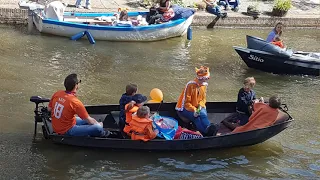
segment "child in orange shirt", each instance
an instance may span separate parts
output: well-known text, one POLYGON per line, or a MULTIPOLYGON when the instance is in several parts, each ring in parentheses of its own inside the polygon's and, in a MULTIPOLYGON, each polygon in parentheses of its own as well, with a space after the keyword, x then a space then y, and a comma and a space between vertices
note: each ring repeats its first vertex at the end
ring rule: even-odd
POLYGON ((284 48, 284 45, 280 37, 281 36, 276 35, 273 41, 274 42, 270 42, 273 44, 280 47, 280 48, 284 48))
POLYGON ((133 140, 137 140, 148 141, 153 139, 156 138, 156 137, 159 132, 158 130, 154 130, 152 124, 153 121, 149 118, 150 114, 150 110, 149 107, 145 106, 143 106, 139 108, 136 115, 133 115, 131 120, 129 124, 131 136, 132 141, 133 140))

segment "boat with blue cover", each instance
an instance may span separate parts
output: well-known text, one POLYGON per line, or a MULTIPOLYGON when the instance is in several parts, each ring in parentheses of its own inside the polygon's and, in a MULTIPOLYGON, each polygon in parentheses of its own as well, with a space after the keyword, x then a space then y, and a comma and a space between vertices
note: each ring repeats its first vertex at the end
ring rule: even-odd
POLYGON ((294 52, 293 50, 289 49, 283 49, 279 47, 267 42, 260 38, 247 35, 247 48, 243 47, 234 46, 235 51, 237 52, 248 67, 253 68, 267 72, 270 72, 278 74, 296 74, 311 75, 320 76, 320 53, 307 52, 299 51, 294 52))
MULTIPOLYGON (((278 124, 263 128, 239 133, 229 133, 233 130, 230 129, 221 122, 227 117, 236 112, 236 102, 207 102, 206 105, 209 120, 213 123, 220 124, 219 132, 220 136, 212 136, 195 139, 176 139, 172 140, 158 139, 154 139, 146 142, 142 141, 127 139, 120 135, 106 138, 98 137, 80 137, 60 135, 55 133, 52 128, 50 115, 47 109, 46 101, 47 103, 51 100, 38 96, 31 96, 30 101, 35 103, 36 107, 34 112, 35 114, 35 134, 36 136, 38 123, 42 125, 43 134, 45 138, 54 142, 55 143, 75 146, 100 148, 121 149, 133 149, 159 151, 199 150, 200 149, 214 149, 253 145, 264 142, 289 127, 293 120, 290 114, 288 119, 278 124)), ((104 128, 110 131, 115 135, 119 134, 119 128, 118 124, 119 120, 119 115, 120 105, 91 105, 85 107, 90 115, 90 116, 103 123, 104 128)), ((177 119, 180 126, 190 128, 190 123, 183 119, 180 119, 175 109, 176 103, 162 103, 160 107, 158 103, 154 103, 150 104, 145 104, 150 108, 151 112, 158 112, 161 116, 165 116, 177 119)), ((284 108, 286 113, 288 111, 284 108)))
MULTIPOLYGON (((64 7, 61 2, 56 2, 56 1, 49 4, 45 7, 33 10, 33 15, 32 19, 38 31, 42 33, 68 37, 80 38, 86 34, 91 35, 89 37, 96 40, 121 41, 155 41, 186 35, 188 28, 192 23, 194 10, 186 9, 188 12, 188 16, 183 16, 176 15, 173 19, 168 22, 157 24, 149 24, 144 21, 144 23, 137 25, 138 24, 132 25, 119 23, 114 25, 115 12, 103 13, 71 12, 64 12, 64 7)), ((139 15, 142 20, 144 20, 150 12, 128 12, 128 15, 134 23, 139 15)))

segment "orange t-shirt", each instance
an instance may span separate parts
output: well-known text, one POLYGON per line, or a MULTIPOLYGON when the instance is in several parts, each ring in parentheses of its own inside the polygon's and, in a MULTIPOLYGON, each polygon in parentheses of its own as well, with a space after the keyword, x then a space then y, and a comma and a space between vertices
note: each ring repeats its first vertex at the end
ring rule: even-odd
POLYGON ((76 124, 76 114, 82 119, 86 119, 90 116, 89 115, 81 101, 77 98, 75 94, 71 92, 71 93, 62 90, 57 92, 56 92, 52 97, 49 103, 49 107, 52 109, 51 112, 52 123, 53 129, 56 133, 60 134, 64 134, 76 124))
POLYGON ((268 104, 262 103, 255 103, 254 106, 254 111, 250 117, 248 123, 242 126, 240 126, 234 129, 232 132, 233 133, 243 132, 267 127, 273 125, 276 121, 279 113, 278 109, 271 108, 268 104))
POLYGON ((270 42, 273 44, 280 47, 280 48, 284 48, 284 46, 282 41, 272 41, 274 42, 270 42))

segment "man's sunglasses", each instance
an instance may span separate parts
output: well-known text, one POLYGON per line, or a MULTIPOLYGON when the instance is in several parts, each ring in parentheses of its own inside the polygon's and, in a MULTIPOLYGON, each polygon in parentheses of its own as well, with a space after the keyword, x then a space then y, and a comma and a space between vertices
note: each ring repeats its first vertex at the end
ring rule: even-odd
POLYGON ((80 79, 77 83, 77 84, 81 83, 81 81, 80 79))

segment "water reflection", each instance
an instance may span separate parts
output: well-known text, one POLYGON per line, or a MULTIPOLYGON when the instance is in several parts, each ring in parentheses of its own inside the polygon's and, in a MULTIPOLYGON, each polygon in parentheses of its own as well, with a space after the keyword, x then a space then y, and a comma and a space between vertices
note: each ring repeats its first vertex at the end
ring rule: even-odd
MULTIPOLYGON (((320 81, 319 77, 299 76, 281 76, 248 68, 240 59, 231 46, 245 46, 245 35, 249 34, 264 37, 268 34, 268 30, 228 29, 216 29, 212 30, 194 29, 193 41, 189 42, 182 38, 178 38, 152 43, 136 43, 98 42, 93 46, 86 41, 71 41, 66 38, 35 34, 27 35, 23 29, 0 26, 0 51, 2 55, 0 77, 0 151, 0 170, 6 179, 29 177, 33 179, 192 179, 276 179, 285 177, 299 179, 307 178, 314 179, 320 175, 319 145, 320 129, 319 119, 320 81), (194 66, 207 65, 212 69, 212 75, 208 89, 208 101, 234 101, 244 78, 253 75, 257 81, 256 91, 258 96, 267 97, 275 93, 280 94, 296 121, 282 133, 263 143, 255 146, 228 149, 185 152, 159 152, 102 150, 56 145, 39 137, 32 142, 34 105, 28 101, 30 96, 35 95, 50 97, 54 91, 63 88, 63 80, 66 75, 72 72, 78 73, 82 81, 79 93, 80 99, 86 104, 96 104, 117 103, 127 83, 133 82, 138 84, 139 92, 148 95, 152 88, 157 87, 163 91, 165 102, 175 101, 187 81, 194 78, 194 66)), ((285 42, 298 50, 311 51, 319 51, 319 42, 320 38, 318 30, 286 30, 285 42)))

